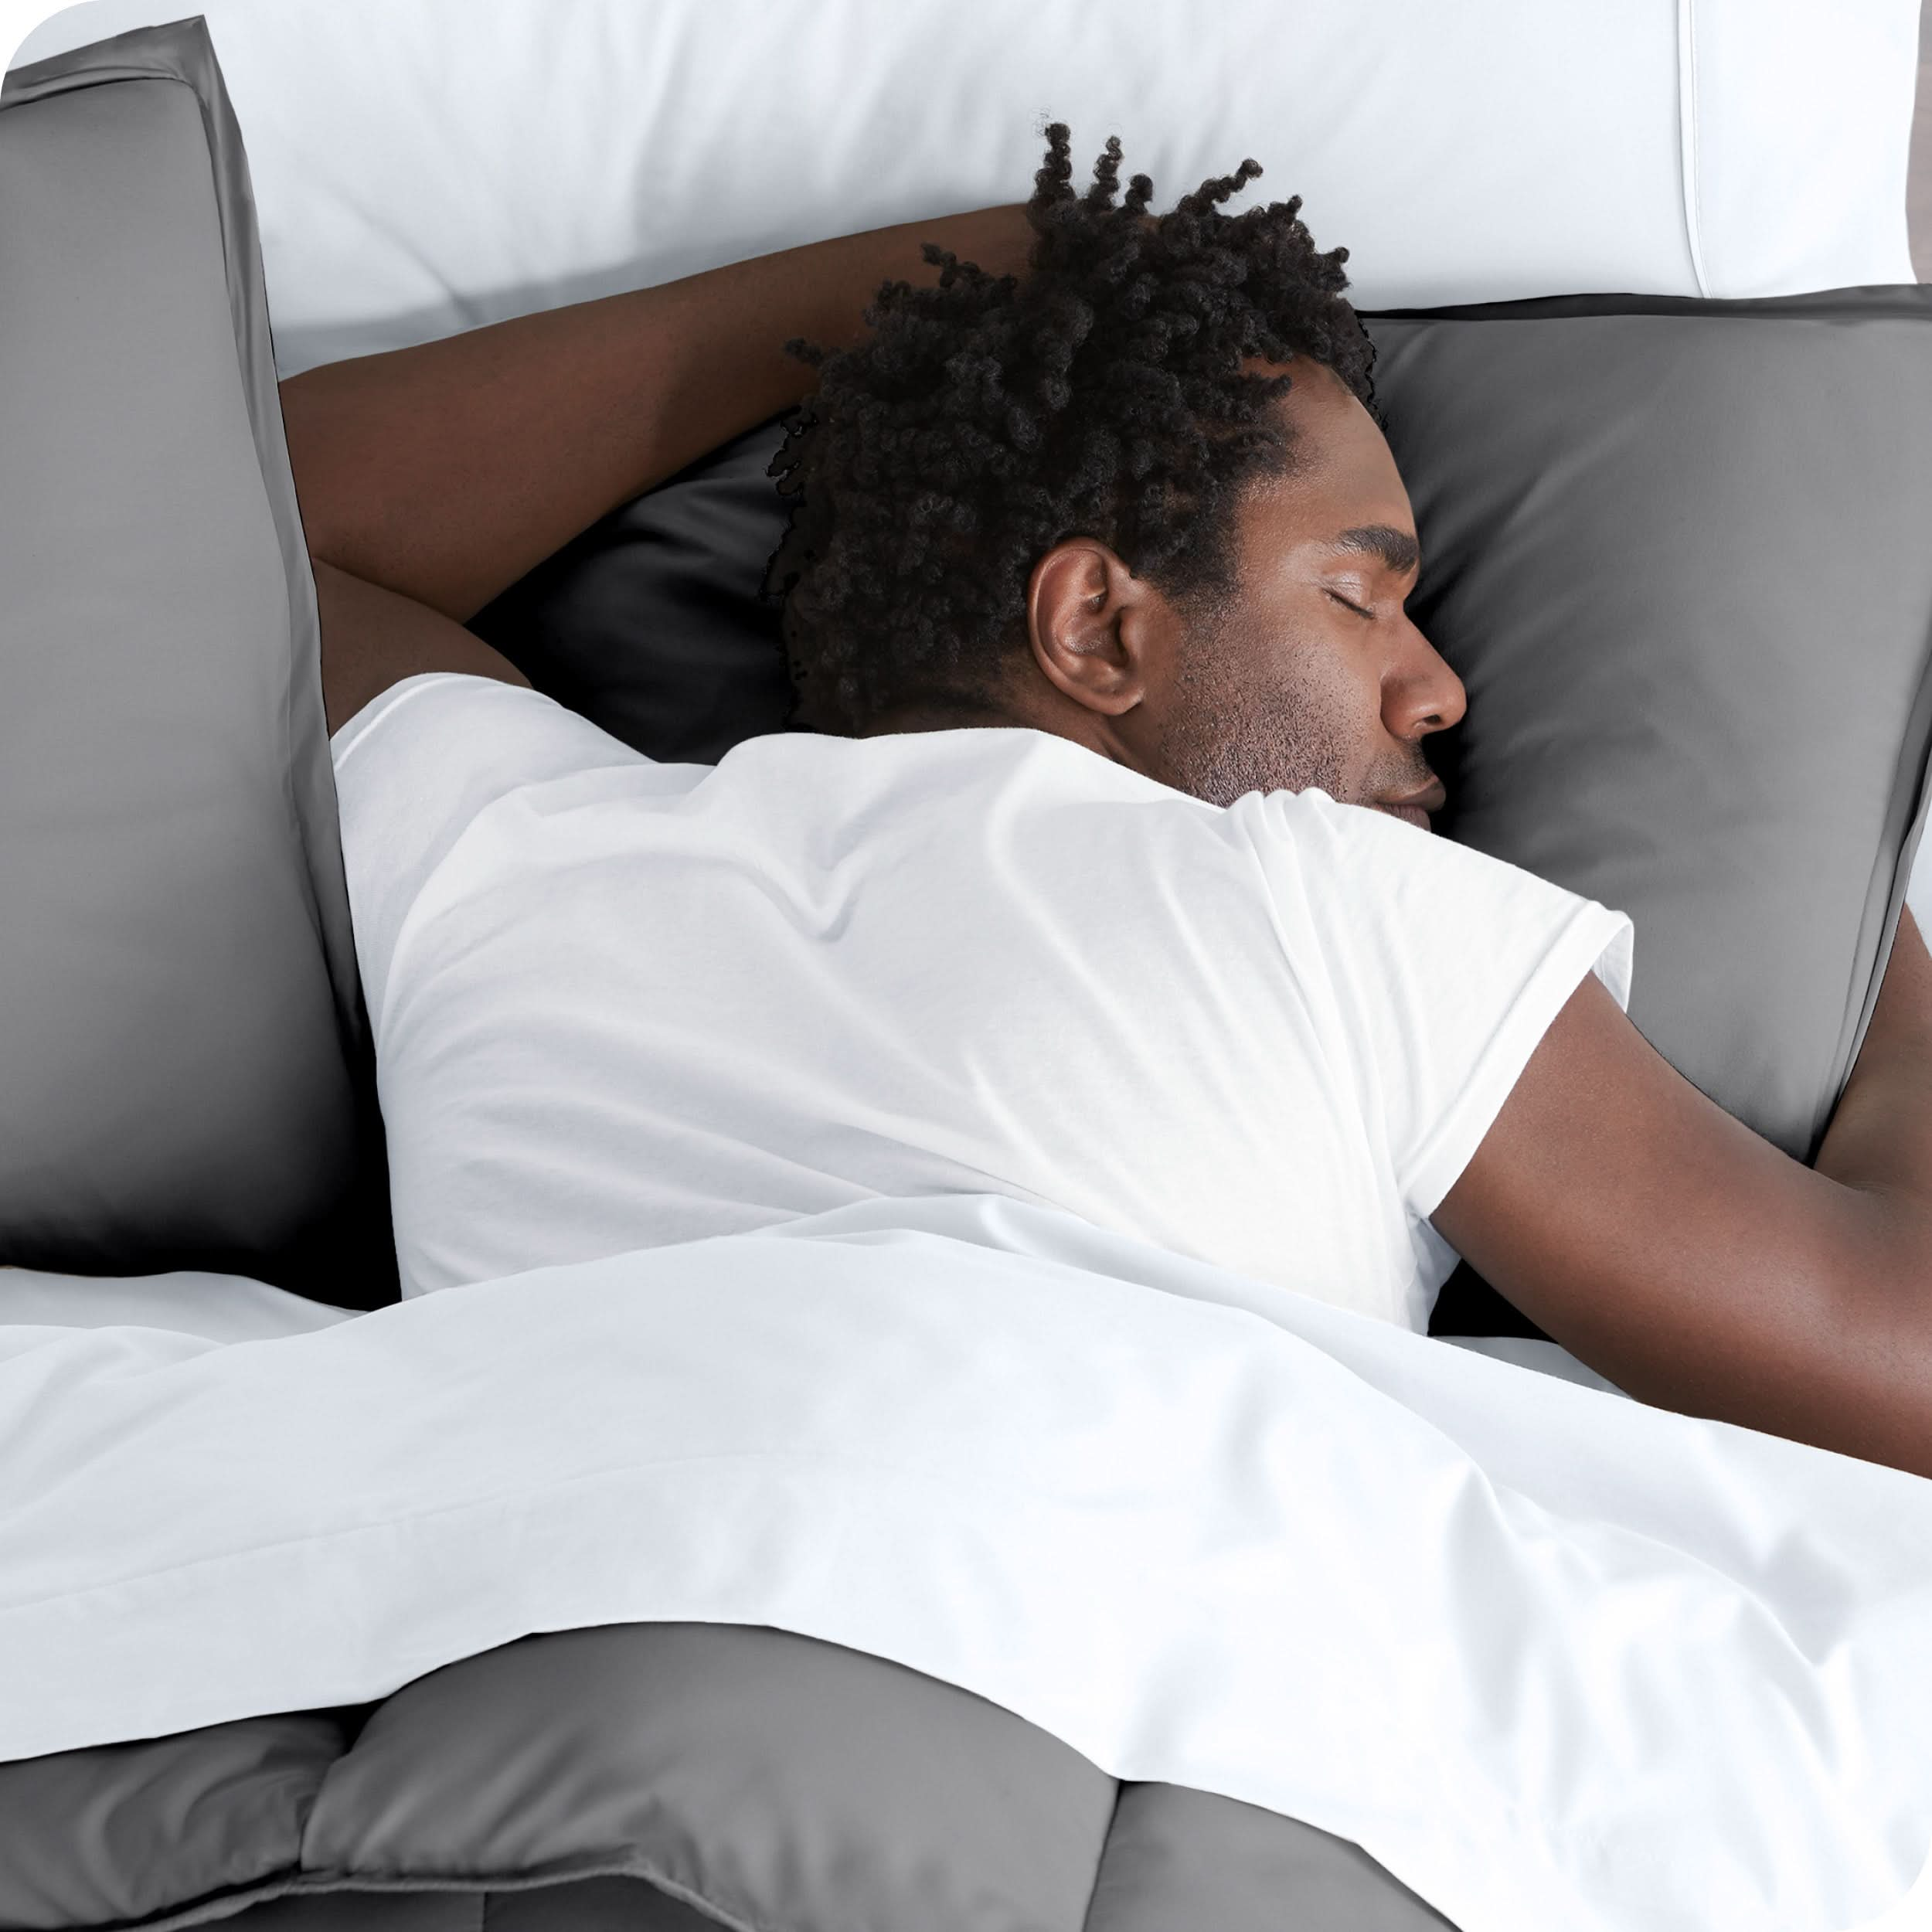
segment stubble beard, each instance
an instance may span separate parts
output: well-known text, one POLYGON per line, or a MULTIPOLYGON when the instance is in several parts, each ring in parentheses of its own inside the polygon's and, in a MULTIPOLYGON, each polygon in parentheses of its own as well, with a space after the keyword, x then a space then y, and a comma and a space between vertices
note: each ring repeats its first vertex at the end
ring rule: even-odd
POLYGON ((1217 651, 1212 642, 1182 671, 1176 703, 1158 743, 1162 783, 1223 808, 1247 792, 1319 787, 1337 801, 1348 802, 1345 722, 1332 694, 1316 686, 1260 679, 1240 668, 1247 655, 1237 649, 1217 651))

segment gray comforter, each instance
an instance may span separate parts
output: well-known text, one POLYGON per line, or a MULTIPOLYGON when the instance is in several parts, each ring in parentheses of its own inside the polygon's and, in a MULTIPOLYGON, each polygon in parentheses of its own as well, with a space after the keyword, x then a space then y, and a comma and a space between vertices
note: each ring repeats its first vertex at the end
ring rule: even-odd
POLYGON ((893 1664, 773 1629, 692 1624, 621 1624, 535 1636, 431 1673, 372 1706, 253 1718, 158 1739, 0 1764, 0 1929, 190 1927, 240 1913, 250 1931, 589 1932, 681 1932, 718 1924, 754 1932, 1420 1932, 1449 1923, 1352 1843, 1253 1805, 1165 1784, 1120 1783, 1047 1733, 983 1699, 893 1664))

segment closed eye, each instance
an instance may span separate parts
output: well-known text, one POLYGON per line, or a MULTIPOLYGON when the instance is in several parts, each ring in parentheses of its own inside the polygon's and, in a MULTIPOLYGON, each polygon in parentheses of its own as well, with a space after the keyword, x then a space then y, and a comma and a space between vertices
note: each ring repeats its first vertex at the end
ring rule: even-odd
POLYGON ((1331 590, 1325 593, 1345 607, 1366 618, 1373 619, 1374 613, 1352 603, 1331 590))

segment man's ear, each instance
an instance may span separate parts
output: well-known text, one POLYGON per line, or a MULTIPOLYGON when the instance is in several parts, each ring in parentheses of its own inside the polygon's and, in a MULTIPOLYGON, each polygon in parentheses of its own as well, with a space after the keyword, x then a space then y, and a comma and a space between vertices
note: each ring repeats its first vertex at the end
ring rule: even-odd
POLYGON ((1141 703, 1147 696, 1151 669, 1148 655, 1159 628, 1155 611, 1158 596, 1145 581, 1136 578, 1117 553, 1097 539, 1067 538, 1049 549, 1035 566, 1028 588, 1028 620, 1030 649, 1042 673, 1063 693, 1091 711, 1117 717, 1141 703))

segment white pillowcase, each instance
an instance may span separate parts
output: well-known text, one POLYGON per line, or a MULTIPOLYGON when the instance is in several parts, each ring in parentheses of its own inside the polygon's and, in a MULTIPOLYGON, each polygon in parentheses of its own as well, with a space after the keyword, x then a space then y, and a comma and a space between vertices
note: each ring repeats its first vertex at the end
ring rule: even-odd
MULTIPOLYGON (((1557 7, 1510 0, 1226 0, 1201 8, 1162 0, 201 0, 248 149, 281 375, 835 235, 1027 197, 1050 119, 1070 124, 1080 185, 1111 132, 1123 138, 1126 172, 1151 175, 1158 209, 1252 155, 1267 170, 1226 210, 1300 195, 1318 247, 1349 246, 1352 298, 1365 308, 1614 291, 1740 297, 1912 279, 1904 199, 1917 70, 1918 0, 1569 0, 1557 7)), ((90 0, 46 19, 14 56, 20 63, 181 13, 180 0, 90 0)))

